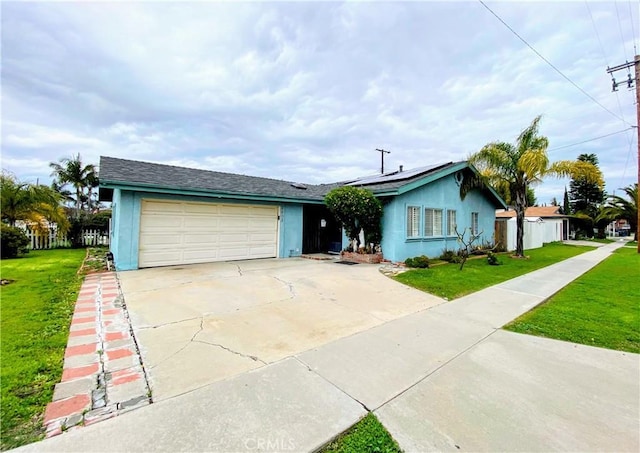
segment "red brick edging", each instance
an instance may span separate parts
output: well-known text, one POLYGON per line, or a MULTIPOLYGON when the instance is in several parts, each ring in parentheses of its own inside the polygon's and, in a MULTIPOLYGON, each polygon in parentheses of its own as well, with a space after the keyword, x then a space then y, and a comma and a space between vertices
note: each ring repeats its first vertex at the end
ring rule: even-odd
POLYGON ((115 272, 87 275, 82 285, 76 304, 65 354, 62 380, 55 388, 52 402, 46 408, 44 418, 47 438, 56 435, 70 428, 94 423, 152 402, 148 383, 115 272))

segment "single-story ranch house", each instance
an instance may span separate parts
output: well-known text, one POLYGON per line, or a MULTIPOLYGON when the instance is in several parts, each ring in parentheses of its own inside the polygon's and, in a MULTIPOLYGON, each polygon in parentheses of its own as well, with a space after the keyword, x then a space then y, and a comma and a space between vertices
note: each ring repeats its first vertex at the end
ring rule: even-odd
POLYGON ((148 267, 259 258, 284 258, 319 252, 340 251, 348 242, 341 229, 324 204, 324 196, 333 188, 349 185, 370 189, 384 205, 382 251, 385 259, 398 262, 417 255, 439 256, 444 249, 458 250, 454 225, 460 230, 469 227, 482 234, 481 241, 493 242, 495 209, 507 207, 493 189, 473 190, 462 201, 458 192, 462 179, 477 171, 466 162, 452 162, 410 170, 402 170, 340 183, 313 185, 242 175, 194 169, 107 157, 100 157, 100 201, 112 201, 111 251, 118 271, 148 267))

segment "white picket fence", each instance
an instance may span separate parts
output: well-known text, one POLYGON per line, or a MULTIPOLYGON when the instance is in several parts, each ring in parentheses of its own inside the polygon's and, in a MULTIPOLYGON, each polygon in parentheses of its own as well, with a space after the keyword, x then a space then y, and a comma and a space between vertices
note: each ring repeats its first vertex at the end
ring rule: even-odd
MULTIPOLYGON (((53 228, 49 229, 48 233, 44 233, 36 231, 26 226, 22 227, 29 240, 29 249, 35 250, 46 249, 50 249, 71 246, 71 242, 66 236, 62 236, 53 228)), ((81 235, 83 246, 109 246, 109 234, 98 230, 83 230, 81 235)))

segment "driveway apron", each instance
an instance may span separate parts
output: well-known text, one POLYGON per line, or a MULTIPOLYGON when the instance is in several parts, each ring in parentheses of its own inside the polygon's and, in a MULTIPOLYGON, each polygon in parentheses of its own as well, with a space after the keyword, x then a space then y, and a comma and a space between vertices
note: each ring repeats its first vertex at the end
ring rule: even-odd
POLYGON ((382 275, 376 265, 343 266, 332 261, 297 259, 278 260, 269 259, 148 269, 118 273, 135 333, 149 378, 154 401, 160 401, 280 360, 293 355, 380 325, 391 320, 443 303, 442 299, 402 285, 382 275))

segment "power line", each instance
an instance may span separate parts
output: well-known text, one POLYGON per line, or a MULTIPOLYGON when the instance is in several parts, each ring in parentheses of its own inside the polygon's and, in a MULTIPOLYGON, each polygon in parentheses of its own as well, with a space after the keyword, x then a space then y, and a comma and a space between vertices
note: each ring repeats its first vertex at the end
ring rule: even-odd
MULTIPOLYGON (((625 164, 622 177, 621 178, 621 185, 624 186, 624 182, 630 159, 633 142, 632 138, 629 141, 629 147, 625 164)), ((614 191, 614 196, 615 194, 615 189, 614 191)))
POLYGON ((633 14, 631 6, 631 0, 628 0, 629 14, 631 21, 632 32, 633 40, 634 55, 638 54, 637 50, 636 43, 636 35, 635 31, 633 14))
POLYGON ((590 8, 587 0, 585 0, 585 5, 589 13, 594 30, 599 43, 601 52, 602 52, 603 58, 608 67, 609 65, 609 61, 607 57, 598 31, 590 8))
POLYGON ((512 28, 499 16, 481 0, 477 0, 520 40, 528 47, 540 58, 559 74, 561 76, 596 104, 616 118, 630 125, 627 121, 606 107, 583 89, 567 76, 542 55, 531 45, 512 28))
MULTIPOLYGON (((608 68, 609 66, 609 61, 606 55, 597 27, 587 0, 585 0, 585 5, 589 13, 594 30, 599 43, 603 58, 603 59, 608 68)), ((616 89, 615 94, 617 103, 620 114, 624 122, 628 124, 625 117, 620 100, 619 92, 616 89)), ((633 140, 629 134, 626 135, 628 141, 631 146, 633 140)), ((633 23, 633 17, 631 14, 632 21, 633 23)), ((635 50, 635 44, 634 47, 635 50)))
POLYGON ((625 41, 623 33, 621 21, 618 7, 618 3, 617 0, 614 1, 615 6, 620 35, 623 47, 624 55, 624 56, 626 60, 628 54, 627 53, 625 41))
POLYGON ((634 128, 630 127, 629 128, 615 132, 592 138, 583 141, 562 146, 550 149, 547 151, 553 151, 566 148, 571 147, 590 142, 594 141, 611 136, 623 133, 633 129, 634 128))

